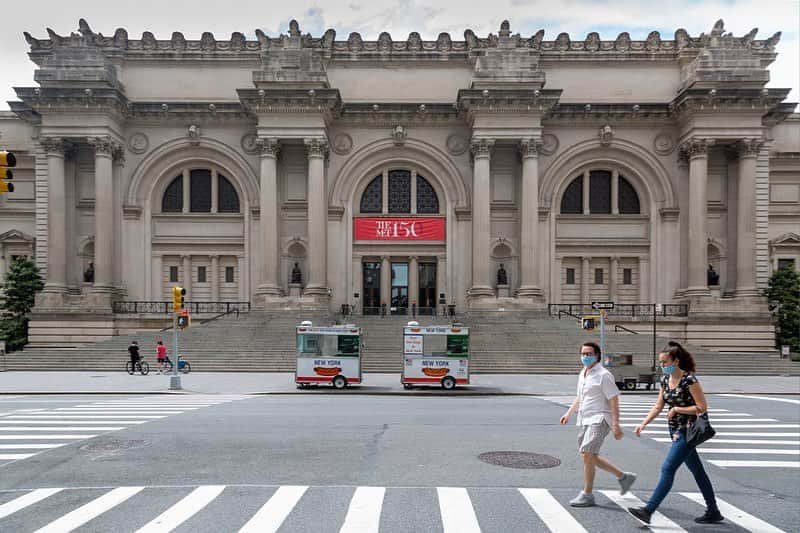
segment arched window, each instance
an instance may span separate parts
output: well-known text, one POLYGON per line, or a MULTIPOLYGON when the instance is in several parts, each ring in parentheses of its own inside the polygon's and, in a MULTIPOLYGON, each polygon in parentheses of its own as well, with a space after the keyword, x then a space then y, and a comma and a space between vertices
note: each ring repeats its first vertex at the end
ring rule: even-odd
MULTIPOLYGON (((189 211, 195 213, 210 213, 212 209, 212 171, 208 169, 190 169, 189 174, 189 211)), ((217 178, 217 213, 240 213, 240 203, 236 190, 228 178, 218 173, 217 178)), ((174 178, 167 187, 162 198, 161 212, 166 213, 180 213, 184 210, 183 197, 183 172, 178 176, 174 178)))
POLYGON ((583 210, 583 179, 581 175, 571 182, 565 191, 561 201, 561 214, 582 214, 583 210))
MULTIPOLYGON (((614 178, 611 172, 607 170, 592 170, 589 174, 589 214, 612 214, 612 182, 614 178)), ((562 196, 560 214, 583 214, 583 174, 574 178, 570 183, 562 196)), ((637 192, 628 180, 622 176, 618 174, 617 203, 619 214, 640 214, 640 204, 637 192)))
POLYGON ((182 212, 183 206, 183 180, 182 176, 178 176, 170 183, 165 192, 162 199, 162 212, 169 213, 178 213, 182 212))
POLYGON ((388 213, 410 213, 411 209, 411 173, 406 170, 393 170, 389 172, 389 198, 388 213))
POLYGON ((218 212, 223 213, 240 213, 240 207, 238 195, 235 189, 229 180, 225 177, 221 175, 218 175, 218 212))
POLYGON ((382 213, 382 189, 383 176, 379 175, 373 179, 362 194, 360 205, 360 213, 382 213))
POLYGON ((621 176, 619 178, 618 198, 619 214, 640 214, 640 205, 637 192, 627 179, 621 176))
POLYGON ((435 191, 428 181, 424 177, 417 175, 417 189, 416 193, 417 209, 417 213, 422 214, 439 214, 439 205, 438 198, 435 191))

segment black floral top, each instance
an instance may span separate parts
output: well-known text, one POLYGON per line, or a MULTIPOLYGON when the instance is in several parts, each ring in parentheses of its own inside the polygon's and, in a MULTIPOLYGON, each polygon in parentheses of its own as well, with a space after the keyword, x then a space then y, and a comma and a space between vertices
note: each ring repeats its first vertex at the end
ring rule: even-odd
MULTIPOLYGON (((673 389, 669 389, 669 375, 662 376, 661 381, 661 388, 664 400, 670 407, 687 407, 696 405, 690 391, 690 386, 698 382, 697 378, 691 373, 685 372, 681 378, 677 386, 673 389)), ((696 419, 696 415, 691 415, 676 413, 669 422, 670 431, 686 428, 688 424, 696 419)))

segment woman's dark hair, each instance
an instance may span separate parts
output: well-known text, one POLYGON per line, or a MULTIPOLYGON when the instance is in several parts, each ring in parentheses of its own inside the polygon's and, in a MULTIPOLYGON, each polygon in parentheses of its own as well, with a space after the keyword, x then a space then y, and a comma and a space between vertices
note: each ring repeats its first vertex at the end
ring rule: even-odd
POLYGON ((597 357, 597 361, 600 361, 602 357, 601 350, 600 346, 596 343, 591 341, 587 341, 582 344, 582 346, 587 346, 592 348, 594 353, 597 357))
POLYGON ((696 373, 696 367, 695 360, 691 353, 686 350, 680 343, 673 341, 669 341, 666 347, 661 351, 669 356, 674 360, 678 360, 678 367, 685 372, 696 373))

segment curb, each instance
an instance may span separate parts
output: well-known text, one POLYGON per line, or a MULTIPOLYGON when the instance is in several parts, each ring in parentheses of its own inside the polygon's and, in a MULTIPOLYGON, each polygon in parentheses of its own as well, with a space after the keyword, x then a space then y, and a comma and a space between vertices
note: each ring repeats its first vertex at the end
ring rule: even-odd
MULTIPOLYGON (((422 390, 382 391, 360 390, 351 389, 343 391, 332 389, 324 389, 317 391, 312 390, 298 391, 258 391, 238 393, 244 396, 265 396, 324 395, 363 396, 404 396, 423 397, 427 396, 460 397, 479 397, 508 396, 541 397, 573 396, 575 391, 538 393, 503 391, 481 391, 469 390, 457 391, 422 390)), ((179 391, 166 390, 161 391, 28 391, 0 392, 0 400, 5 396, 32 395, 36 396, 57 395, 185 395, 222 395, 231 393, 193 391, 184 389, 179 391)), ((736 390, 737 391, 725 391, 705 392, 706 395, 734 394, 772 396, 799 396, 800 392, 752 392, 736 390)), ((624 396, 653 396, 656 391, 625 391, 624 396)))

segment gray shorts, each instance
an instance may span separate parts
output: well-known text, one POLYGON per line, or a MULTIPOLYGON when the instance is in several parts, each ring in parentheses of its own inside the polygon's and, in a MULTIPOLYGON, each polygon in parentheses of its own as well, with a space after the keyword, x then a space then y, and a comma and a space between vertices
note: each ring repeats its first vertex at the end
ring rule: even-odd
POLYGON ((609 433, 611 428, 605 420, 598 423, 589 425, 582 425, 578 437, 578 448, 581 453, 585 453, 598 454, 605 438, 609 433))

